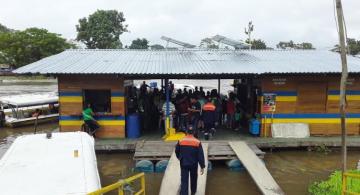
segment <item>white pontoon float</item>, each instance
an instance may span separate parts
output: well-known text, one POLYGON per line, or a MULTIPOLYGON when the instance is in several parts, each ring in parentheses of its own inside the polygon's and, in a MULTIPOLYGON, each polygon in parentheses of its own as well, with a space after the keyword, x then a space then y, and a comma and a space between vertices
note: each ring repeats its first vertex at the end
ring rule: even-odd
POLYGON ((98 173, 96 157, 94 147, 94 138, 83 132, 68 132, 66 133, 52 133, 51 139, 45 134, 26 135, 18 137, 7 151, 0 161, 0 193, 6 195, 18 195, 22 194, 33 195, 84 195, 97 189, 101 188, 100 178, 98 173))
POLYGON ((4 112, 6 116, 5 121, 6 119, 6 125, 11 127, 15 127, 29 125, 33 125, 37 119, 37 123, 42 123, 54 121, 58 120, 58 112, 52 112, 49 108, 49 104, 51 104, 58 108, 58 97, 57 93, 51 92, 53 93, 29 94, 19 95, 0 97, 0 105, 4 112), (43 113, 37 117, 33 117, 32 114, 37 109, 43 113))

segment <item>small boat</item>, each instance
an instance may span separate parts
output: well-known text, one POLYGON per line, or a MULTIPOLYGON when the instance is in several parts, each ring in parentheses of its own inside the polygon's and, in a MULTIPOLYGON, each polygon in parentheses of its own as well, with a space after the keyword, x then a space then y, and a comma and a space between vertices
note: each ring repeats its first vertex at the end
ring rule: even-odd
POLYGON ((59 116, 58 111, 58 97, 57 93, 43 93, 39 94, 28 94, 12 96, 1 97, 0 102, 1 110, 3 110, 5 114, 5 125, 11 127, 15 127, 38 124, 43 123, 57 121, 59 116))
POLYGON ((20 136, 16 139, 0 160, 0 184, 1 194, 12 195, 18 194, 37 195, 84 195, 101 188, 100 178, 98 172, 96 156, 94 148, 94 138, 83 132, 63 132, 61 133, 33 134, 20 136))

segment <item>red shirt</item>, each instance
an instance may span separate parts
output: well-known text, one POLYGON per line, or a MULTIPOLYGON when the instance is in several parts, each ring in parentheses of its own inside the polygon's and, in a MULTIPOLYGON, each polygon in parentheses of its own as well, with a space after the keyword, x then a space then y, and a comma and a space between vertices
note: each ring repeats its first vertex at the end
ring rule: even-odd
POLYGON ((235 105, 234 101, 230 100, 228 100, 226 105, 227 113, 228 114, 234 114, 235 112, 235 105))

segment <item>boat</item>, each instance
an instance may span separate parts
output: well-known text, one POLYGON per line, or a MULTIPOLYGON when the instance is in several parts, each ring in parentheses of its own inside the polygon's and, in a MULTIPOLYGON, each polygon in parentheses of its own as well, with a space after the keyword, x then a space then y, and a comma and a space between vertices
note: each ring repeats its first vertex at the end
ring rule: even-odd
POLYGON ((49 93, 29 94, 0 97, 0 110, 3 110, 5 114, 5 125, 11 127, 16 127, 30 125, 39 124, 49 122, 57 121, 59 116, 58 111, 58 95, 54 92, 49 93), (33 113, 37 112, 37 114, 33 113))
POLYGON ((101 188, 101 184, 97 166, 96 156, 94 146, 94 138, 83 132, 63 132, 61 133, 53 133, 24 135, 17 138, 15 140, 0 160, 0 186, 1 194, 12 195, 24 194, 31 195, 84 195, 101 188))

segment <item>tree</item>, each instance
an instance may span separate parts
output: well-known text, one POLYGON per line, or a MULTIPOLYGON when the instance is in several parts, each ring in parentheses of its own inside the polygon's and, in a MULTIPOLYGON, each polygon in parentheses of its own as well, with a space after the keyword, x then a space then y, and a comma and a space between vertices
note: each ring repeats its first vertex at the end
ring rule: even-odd
POLYGON ((201 40, 200 45, 201 48, 215 49, 219 49, 219 46, 210 38, 205 38, 201 40))
POLYGON ((82 42, 90 49, 96 49, 94 48, 103 49, 109 49, 122 48, 122 44, 120 40, 120 36, 123 32, 127 32, 127 25, 124 24, 125 20, 123 13, 116 10, 98 10, 87 18, 83 18, 79 20, 79 24, 75 26, 78 33, 76 39, 82 42))
POLYGON ((315 49, 312 44, 307 42, 299 43, 295 43, 291 40, 288 42, 282 42, 282 41, 277 44, 276 47, 280 49, 302 49, 306 50, 311 49, 315 49))
MULTIPOLYGON (((260 39, 255 39, 253 40, 252 40, 250 44, 251 44, 251 49, 256 49, 254 50, 259 49, 267 49, 266 43, 260 39)), ((248 40, 247 38, 246 43, 249 43, 249 39, 248 40)))
POLYGON ((155 44, 150 46, 151 50, 158 50, 165 49, 165 47, 159 44, 155 44))
POLYGON ((5 33, 13 31, 0 23, 0 33, 5 33))
POLYGON ((0 33, 0 51, 1 55, 0 59, 0 63, 9 64, 18 67, 37 61, 45 57, 59 53, 73 46, 67 42, 64 38, 62 38, 57 34, 48 32, 46 29, 30 28, 23 31, 19 31, 4 33, 0 33))
MULTIPOLYGON (((360 40, 357 40, 353 38, 348 38, 347 41, 347 53, 352 54, 350 55, 355 55, 360 54, 360 40)), ((340 48, 338 44, 337 45, 336 44, 332 50, 331 48, 331 51, 338 52, 340 52, 340 48)))
POLYGON ((144 39, 137 38, 137 39, 132 41, 131 46, 130 44, 129 49, 148 49, 149 45, 148 46, 149 41, 147 39, 143 38, 144 39))

